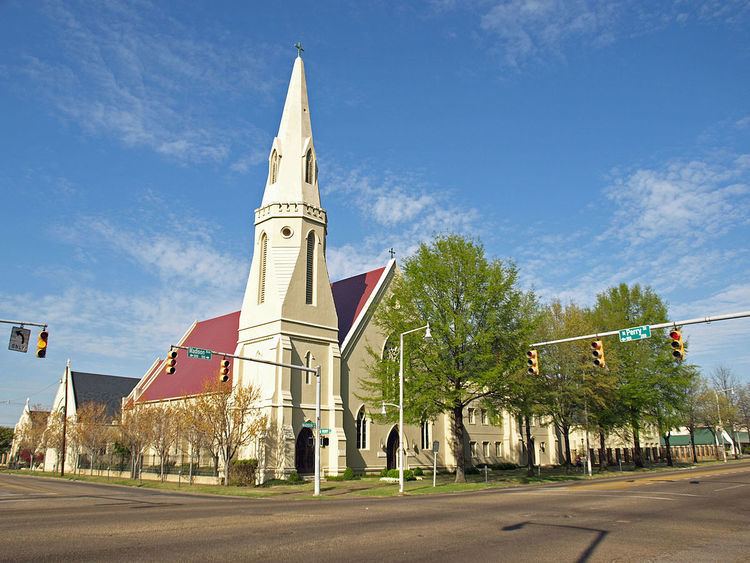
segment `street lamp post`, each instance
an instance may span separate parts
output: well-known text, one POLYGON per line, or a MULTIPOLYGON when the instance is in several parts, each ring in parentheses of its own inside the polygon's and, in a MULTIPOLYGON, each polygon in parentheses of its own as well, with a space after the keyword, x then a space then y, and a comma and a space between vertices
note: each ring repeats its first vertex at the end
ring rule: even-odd
MULTIPOLYGON (((399 440, 398 460, 399 470, 399 494, 404 495, 404 399, 404 336, 416 332, 424 330, 425 332, 424 337, 426 341, 431 339, 430 324, 426 325, 400 333, 399 360, 399 440)), ((385 411, 386 402, 382 404, 383 411, 385 411)))

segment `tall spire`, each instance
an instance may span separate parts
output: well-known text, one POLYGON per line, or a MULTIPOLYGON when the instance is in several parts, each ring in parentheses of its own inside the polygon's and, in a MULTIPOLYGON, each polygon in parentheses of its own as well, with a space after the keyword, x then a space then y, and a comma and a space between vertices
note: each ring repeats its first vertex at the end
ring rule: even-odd
POLYGON ((313 141, 304 65, 302 58, 298 55, 295 59, 277 137, 274 140, 269 159, 269 174, 263 199, 262 206, 275 202, 304 202, 319 207, 320 201, 317 185, 317 166, 313 141))

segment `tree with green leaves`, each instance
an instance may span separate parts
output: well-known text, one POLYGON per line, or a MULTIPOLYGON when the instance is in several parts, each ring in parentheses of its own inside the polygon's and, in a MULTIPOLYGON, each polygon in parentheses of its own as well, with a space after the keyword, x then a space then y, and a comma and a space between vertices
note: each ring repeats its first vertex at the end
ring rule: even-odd
MULTIPOLYGON (((606 352, 605 356, 608 367, 617 377, 616 400, 622 409, 625 420, 632 432, 634 449, 634 462, 637 467, 644 467, 640 440, 640 433, 644 425, 655 413, 660 403, 664 409, 679 384, 671 380, 675 373, 675 364, 664 339, 657 337, 638 341, 622 343, 612 339, 605 341, 606 352)), ((667 322, 667 306, 651 288, 638 285, 629 286, 623 283, 598 295, 593 314, 597 327, 601 331, 667 322)))
POLYGON ((8 427, 0 426, 0 454, 3 454, 9 452, 13 441, 14 428, 8 427))
POLYGON ((447 413, 451 423, 451 448, 456 460, 456 483, 465 481, 465 447, 464 410, 471 402, 478 401, 499 406, 507 403, 511 379, 514 374, 525 370, 525 353, 532 334, 536 306, 534 296, 518 288, 518 273, 514 264, 487 258, 482 244, 456 235, 440 236, 429 244, 422 244, 414 255, 404 261, 402 273, 394 278, 390 288, 391 293, 376 309, 373 322, 389 337, 385 355, 370 349, 372 359, 368 375, 362 382, 364 393, 362 398, 376 409, 382 401, 398 403, 398 342, 400 334, 429 322, 433 339, 428 343, 418 334, 407 336, 404 353, 405 395, 405 418, 415 424, 447 413))
POLYGON ((693 462, 697 464, 698 462, 695 440, 695 433, 697 428, 701 425, 702 419, 702 397, 705 396, 706 388, 705 382, 700 375, 699 368, 694 365, 686 364, 683 368, 691 371, 690 379, 690 383, 685 392, 685 399, 681 407, 681 424, 687 428, 690 438, 693 462))
MULTIPOLYGON (((614 385, 611 372, 593 367, 589 341, 572 341, 543 347, 540 351, 540 376, 544 383, 540 391, 540 413, 550 417, 563 438, 565 463, 569 468, 572 464, 570 438, 571 429, 576 426, 585 426, 589 429, 605 431, 610 429, 609 418, 605 415, 609 412, 614 385)), ((558 301, 553 301, 543 312, 538 330, 538 340, 548 340, 558 338, 564 335, 579 335, 595 332, 591 312, 572 303, 564 306, 558 301)), ((600 451, 600 458, 604 460, 604 454, 600 451)))

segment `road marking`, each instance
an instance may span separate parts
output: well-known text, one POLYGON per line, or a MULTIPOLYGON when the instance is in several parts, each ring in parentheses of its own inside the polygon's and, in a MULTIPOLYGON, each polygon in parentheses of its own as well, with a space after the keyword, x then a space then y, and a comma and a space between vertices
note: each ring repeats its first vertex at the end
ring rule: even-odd
POLYGON ((718 492, 733 489, 741 487, 746 486, 746 484, 737 484, 739 485, 735 485, 718 489, 716 489, 712 492, 718 492))

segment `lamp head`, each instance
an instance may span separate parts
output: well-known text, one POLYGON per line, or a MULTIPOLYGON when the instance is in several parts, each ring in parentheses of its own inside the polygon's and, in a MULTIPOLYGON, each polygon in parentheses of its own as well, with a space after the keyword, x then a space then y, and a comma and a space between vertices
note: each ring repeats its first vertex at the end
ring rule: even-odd
POLYGON ((381 415, 385 416, 387 414, 386 407, 385 403, 383 402, 381 406, 381 415))
POLYGON ((429 323, 428 322, 425 333, 424 338, 428 342, 432 340, 432 337, 429 323))

